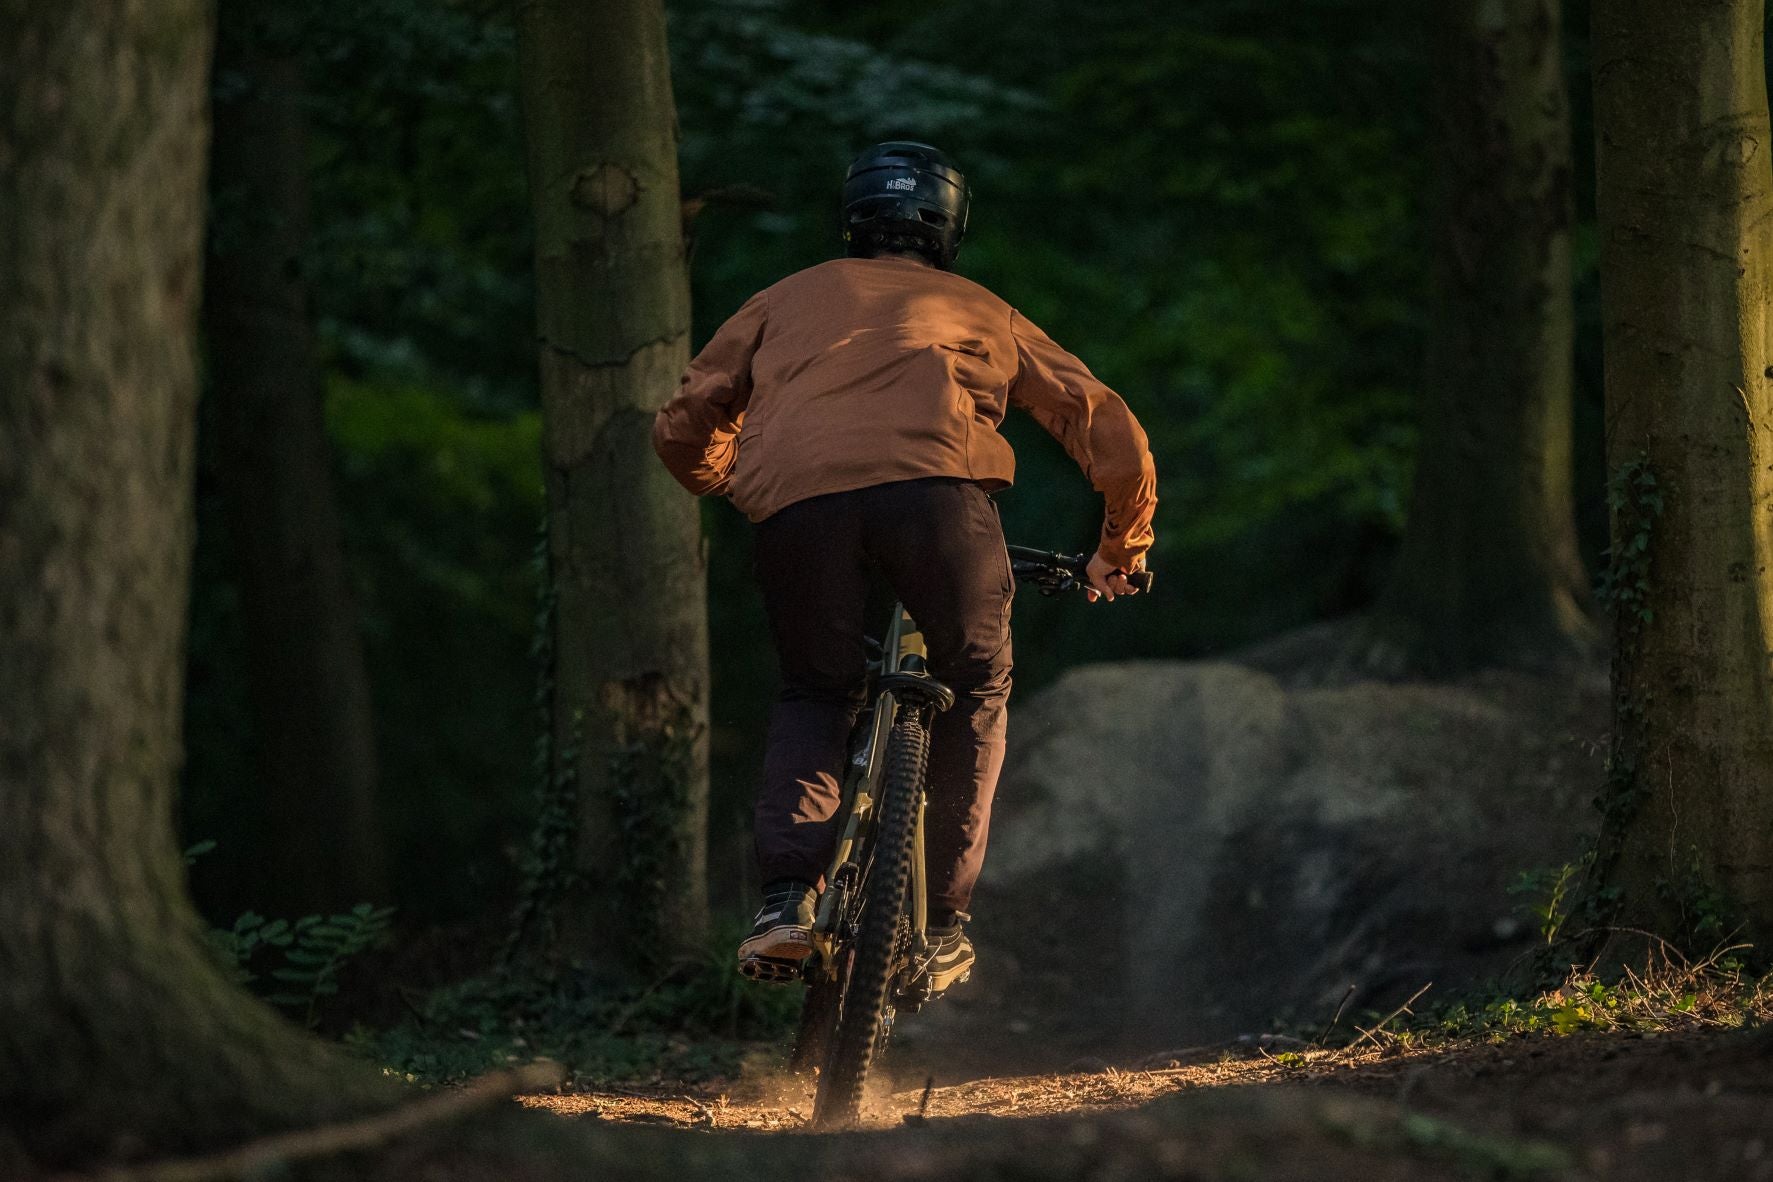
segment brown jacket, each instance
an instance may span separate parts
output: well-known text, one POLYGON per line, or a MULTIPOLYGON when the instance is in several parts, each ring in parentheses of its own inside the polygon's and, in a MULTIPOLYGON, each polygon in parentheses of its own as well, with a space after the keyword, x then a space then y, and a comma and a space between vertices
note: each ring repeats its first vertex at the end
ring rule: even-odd
POLYGON ((676 478, 694 494, 724 493, 755 522, 808 497, 919 477, 962 476, 995 490, 1013 482, 1015 456, 997 429, 1010 405, 1020 406, 1061 443, 1106 500, 1100 547, 1105 559, 1125 569, 1150 547, 1156 498, 1154 469, 1145 434, 1124 402, 1076 359, 987 289, 954 274, 898 258, 832 260, 790 276, 753 297, 721 327, 685 372, 679 391, 656 416, 654 447, 676 478))

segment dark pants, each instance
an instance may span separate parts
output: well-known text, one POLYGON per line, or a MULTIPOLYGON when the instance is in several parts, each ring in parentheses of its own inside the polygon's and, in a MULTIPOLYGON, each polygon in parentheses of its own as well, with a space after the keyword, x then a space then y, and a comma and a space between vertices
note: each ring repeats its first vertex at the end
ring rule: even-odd
POLYGON ((995 507, 978 484, 956 478, 923 478, 811 498, 783 509, 756 527, 756 568, 781 665, 784 689, 771 717, 762 789, 755 812, 755 839, 763 879, 820 880, 833 856, 846 742, 865 691, 865 628, 879 629, 887 621, 867 619, 869 579, 877 575, 904 604, 926 639, 930 673, 956 693, 955 705, 932 722, 925 839, 933 920, 966 909, 983 861, 991 804, 1003 759, 1007 701, 1011 684, 1010 607, 1014 584, 995 507))

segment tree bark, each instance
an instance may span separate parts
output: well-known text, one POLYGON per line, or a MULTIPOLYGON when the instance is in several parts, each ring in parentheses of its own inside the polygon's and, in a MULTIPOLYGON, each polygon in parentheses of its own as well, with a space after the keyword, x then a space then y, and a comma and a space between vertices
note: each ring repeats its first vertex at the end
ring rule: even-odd
POLYGON ((1773 940, 1773 572, 1773 349, 1768 329, 1773 302, 1773 170, 1760 0, 1597 0, 1592 15, 1608 460, 1613 474, 1612 560, 1606 583, 1616 608, 1614 742, 1603 853, 1628 919, 1666 934, 1715 939, 1743 920, 1750 939, 1773 940))
POLYGON ((1397 568, 1376 612, 1364 661, 1381 673, 1451 674, 1486 665, 1556 666, 1595 651, 1587 585, 1577 547, 1572 494, 1572 342, 1570 129, 1561 55, 1559 0, 1451 0, 1434 8, 1439 37, 1434 101, 1438 120, 1434 295, 1430 311, 1423 427, 1409 517, 1397 568))
POLYGON ((199 297, 210 14, 206 0, 0 0, 0 366, 0 1155, 48 1166, 208 1146, 245 1129, 286 1124, 362 1102, 367 1084, 336 1067, 331 1052, 240 992, 215 963, 187 900, 172 821, 180 732, 182 657, 193 521, 194 325, 199 297))
POLYGON ((322 384, 303 268, 309 233, 306 137, 298 65, 266 42, 272 13, 252 0, 223 0, 218 17, 211 188, 217 211, 211 234, 204 311, 217 474, 244 622, 258 798, 271 834, 254 903, 282 914, 323 912, 386 896, 376 810, 377 760, 369 683, 356 610, 345 567, 323 415, 322 384))
POLYGON ((575 803, 578 825, 558 948, 615 977, 631 976, 667 956, 700 949, 706 914, 707 708, 708 671, 704 555, 698 510, 652 456, 650 424, 687 363, 690 315, 664 17, 660 0, 526 0, 518 9, 522 96, 536 234, 538 326, 553 591, 552 784, 575 803))

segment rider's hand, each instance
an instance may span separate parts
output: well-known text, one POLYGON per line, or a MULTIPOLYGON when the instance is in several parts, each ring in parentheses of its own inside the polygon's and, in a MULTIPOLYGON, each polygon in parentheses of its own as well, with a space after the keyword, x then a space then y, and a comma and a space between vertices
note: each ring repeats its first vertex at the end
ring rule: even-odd
MULTIPOLYGON (((1111 601, 1120 595, 1137 595, 1137 590, 1127 582, 1126 573, 1106 560, 1098 550, 1088 561, 1086 572, 1089 585, 1085 592, 1091 603, 1101 598, 1111 601)), ((1143 558, 1135 559, 1134 570, 1141 569, 1143 565, 1143 558)))

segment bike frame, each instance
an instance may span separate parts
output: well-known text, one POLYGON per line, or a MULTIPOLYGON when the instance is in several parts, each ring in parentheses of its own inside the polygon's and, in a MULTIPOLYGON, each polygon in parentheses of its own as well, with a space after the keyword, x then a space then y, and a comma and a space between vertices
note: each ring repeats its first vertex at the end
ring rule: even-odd
MULTIPOLYGON (((856 859, 872 852, 870 842, 880 779, 883 773, 885 741, 899 710, 895 690, 879 688, 867 708, 866 740, 848 762, 842 796, 843 823, 838 844, 818 903, 812 936, 813 955, 804 972, 810 977, 816 973, 833 980, 838 972, 838 939, 840 926, 849 919, 851 895, 867 878, 868 867, 856 859)), ((928 654, 921 634, 902 605, 895 602, 892 619, 881 647, 880 675, 909 671, 921 667, 928 654)), ((914 833, 908 913, 914 955, 927 949, 928 888, 924 855, 924 817, 926 802, 920 798, 914 833)))

